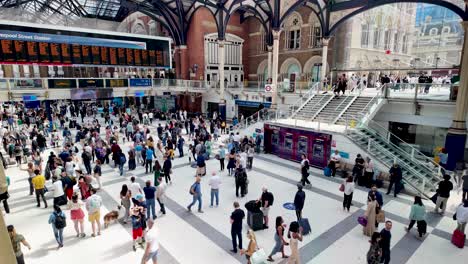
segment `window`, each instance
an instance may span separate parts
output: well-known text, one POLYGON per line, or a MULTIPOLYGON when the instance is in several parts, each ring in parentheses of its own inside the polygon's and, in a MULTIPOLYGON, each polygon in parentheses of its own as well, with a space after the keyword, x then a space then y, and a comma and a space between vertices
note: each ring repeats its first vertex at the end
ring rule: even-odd
POLYGON ((258 45, 258 53, 261 54, 267 51, 267 41, 268 37, 266 32, 262 29, 260 32, 260 45, 258 45))
POLYGON ((380 40, 380 30, 377 28, 375 28, 374 31, 373 38, 374 36, 373 41, 373 48, 375 49, 379 48, 380 40))
POLYGON ((321 46, 321 28, 319 24, 315 24, 310 26, 309 37, 309 47, 316 48, 322 47, 321 46))
POLYGON ((369 44, 369 26, 368 24, 364 24, 362 25, 361 42, 361 47, 363 48, 367 48, 369 44))
POLYGON ((402 53, 407 54, 408 52, 408 42, 407 44, 408 40, 406 33, 404 36, 403 34, 402 41, 402 53))
POLYGON ((301 25, 302 23, 299 15, 294 15, 287 21, 285 33, 285 48, 288 49, 298 49, 300 48, 301 36, 301 25))
POLYGON ((444 26, 442 30, 442 34, 449 34, 451 30, 450 31, 450 27, 446 26, 444 26))
POLYGON ((399 48, 400 48, 399 41, 400 40, 399 37, 399 32, 397 32, 399 31, 395 32, 394 37, 393 50, 394 52, 398 52, 400 51, 399 48))
POLYGON ((436 28, 431 28, 429 32, 429 35, 434 36, 432 35, 437 35, 438 33, 438 29, 436 28))
POLYGON ((384 50, 389 50, 390 48, 391 32, 392 31, 388 29, 384 31, 384 39, 383 46, 384 50))
POLYGON ((292 150, 293 148, 293 135, 289 133, 288 132, 285 136, 284 141, 284 148, 288 150, 292 150))

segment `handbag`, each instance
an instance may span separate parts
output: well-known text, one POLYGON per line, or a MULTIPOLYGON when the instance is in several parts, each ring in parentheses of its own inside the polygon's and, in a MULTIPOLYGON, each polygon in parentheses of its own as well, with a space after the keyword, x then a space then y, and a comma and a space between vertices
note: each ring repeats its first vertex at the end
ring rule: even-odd
POLYGON ((250 258, 250 260, 251 264, 262 264, 267 263, 267 256, 263 248, 259 248, 254 252, 250 258))
POLYGON ((358 218, 358 223, 363 226, 365 226, 363 227, 367 226, 367 218, 365 216, 361 216, 359 217, 358 218))
POLYGON ((384 223, 385 221, 385 214, 384 210, 380 210, 378 214, 376 216, 376 221, 379 223, 384 223))
POLYGON ((341 192, 344 192, 345 188, 344 184, 341 184, 339 188, 340 193, 341 192))

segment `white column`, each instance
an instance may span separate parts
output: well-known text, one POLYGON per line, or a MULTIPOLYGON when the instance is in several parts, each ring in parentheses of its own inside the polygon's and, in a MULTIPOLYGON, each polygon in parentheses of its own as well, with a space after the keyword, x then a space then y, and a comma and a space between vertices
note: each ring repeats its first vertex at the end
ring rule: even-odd
POLYGON ((278 76, 278 70, 279 50, 279 45, 280 33, 282 32, 275 30, 272 31, 273 37, 273 41, 272 68, 272 84, 273 88, 272 95, 272 101, 271 108, 274 109, 277 107, 278 83, 277 84, 278 76))
POLYGON ((21 66, 23 67, 24 76, 25 78, 29 78, 30 76, 30 70, 29 65, 25 65, 21 66))
POLYGON ((265 76, 265 81, 271 78, 272 76, 272 46, 268 46, 267 48, 268 50, 268 55, 267 76, 265 76))
MULTIPOLYGON (((327 71, 327 60, 328 50, 329 38, 322 38, 322 61, 321 76, 320 81, 322 86, 323 86, 323 81, 325 80, 327 71)), ((324 88, 326 88, 325 87, 321 87, 324 88)))
POLYGON ((219 69, 218 67, 219 75, 220 95, 220 99, 223 103, 225 99, 224 94, 224 88, 225 90, 224 84, 225 86, 224 77, 225 52, 224 49, 224 40, 219 40, 218 43, 218 51, 219 69))
POLYGON ((459 88, 458 91, 456 104, 456 108, 452 124, 448 132, 454 134, 459 134, 464 135, 467 133, 466 128, 466 120, 468 108, 468 21, 464 21, 462 24, 465 33, 464 38, 464 44, 462 54, 461 63, 459 88))

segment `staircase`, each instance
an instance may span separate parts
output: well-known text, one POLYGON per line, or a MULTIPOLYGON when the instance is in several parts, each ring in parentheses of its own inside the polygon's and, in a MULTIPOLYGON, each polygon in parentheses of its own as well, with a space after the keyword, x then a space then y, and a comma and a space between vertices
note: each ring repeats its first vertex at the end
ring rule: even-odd
POLYGON ((315 95, 302 106, 297 112, 292 115, 292 118, 303 120, 311 120, 316 114, 326 103, 332 99, 334 95, 327 94, 323 95, 316 94, 318 95, 315 95))
MULTIPOLYGON (((411 146, 382 127, 375 129, 363 124, 359 124, 358 128, 347 131, 347 136, 357 145, 366 150, 370 154, 389 168, 397 161, 403 172, 403 181, 412 188, 427 198, 430 198, 431 193, 437 189, 439 181, 442 180, 441 176, 443 169, 432 161, 432 158, 427 157, 411 146), (407 147, 411 151, 406 151, 407 147)), ((375 126, 377 124, 371 123, 375 126)))
POLYGON ((328 123, 332 123, 341 112, 348 107, 349 103, 355 99, 355 97, 353 96, 335 96, 329 102, 313 119, 313 121, 317 122, 328 123))
POLYGON ((340 125, 346 125, 346 122, 347 116, 357 116, 358 113, 367 111, 370 105, 371 104, 369 104, 372 99, 372 97, 366 97, 358 96, 352 104, 346 109, 344 113, 339 116, 338 117, 337 121, 335 121, 335 124, 340 125))

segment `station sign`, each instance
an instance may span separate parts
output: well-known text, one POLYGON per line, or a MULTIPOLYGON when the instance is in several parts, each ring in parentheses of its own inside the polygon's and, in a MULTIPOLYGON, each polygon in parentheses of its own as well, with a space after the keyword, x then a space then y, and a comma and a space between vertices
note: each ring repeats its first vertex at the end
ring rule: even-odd
POLYGON ((35 101, 37 100, 37 96, 35 95, 23 95, 23 101, 35 101))

